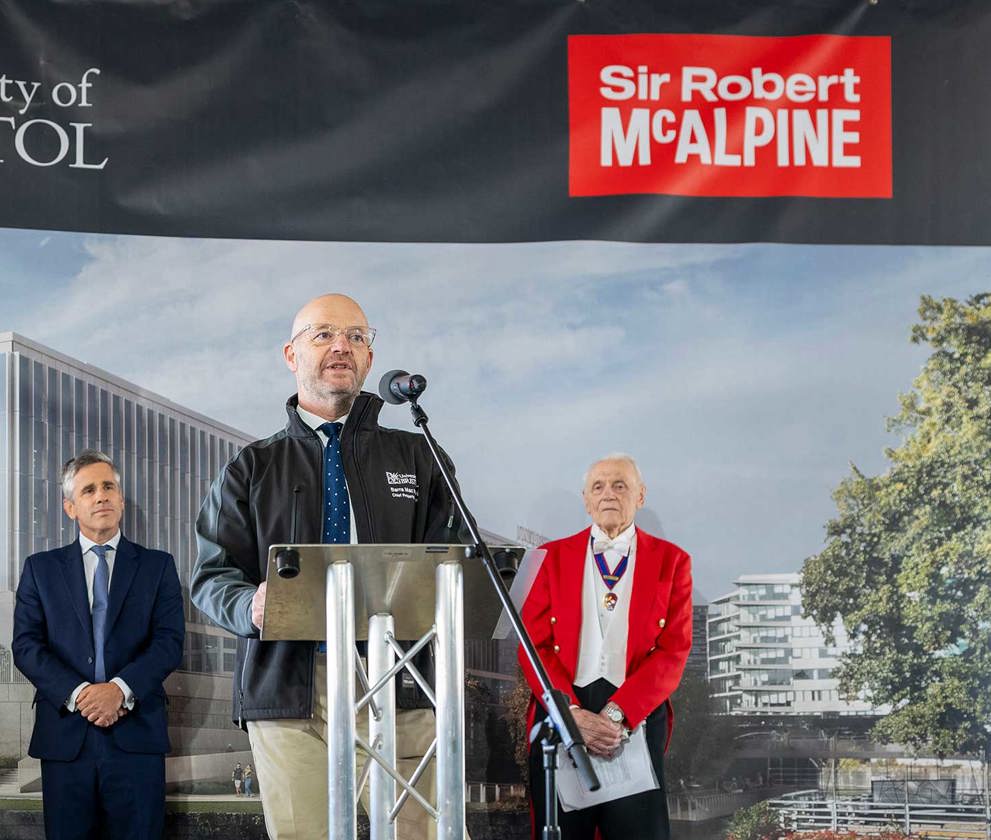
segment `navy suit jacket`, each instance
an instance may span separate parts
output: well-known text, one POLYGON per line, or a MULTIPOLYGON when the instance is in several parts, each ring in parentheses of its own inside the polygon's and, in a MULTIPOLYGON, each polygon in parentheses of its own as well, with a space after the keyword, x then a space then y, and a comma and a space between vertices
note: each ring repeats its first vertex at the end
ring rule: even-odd
MULTIPOLYGON (((95 655, 91 617, 80 544, 78 539, 65 547, 29 556, 25 562, 16 596, 12 650, 15 665, 35 686, 36 719, 28 754, 39 759, 70 761, 79 755, 89 722, 78 712, 70 713, 64 704, 78 684, 85 681, 95 682, 95 655)), ((122 536, 117 546, 110 586, 104 652, 107 679, 119 677, 126 682, 135 696, 135 708, 110 727, 115 745, 126 752, 163 754, 169 751, 164 678, 179 666, 183 651, 184 617, 180 584, 172 555, 133 544, 122 536)))

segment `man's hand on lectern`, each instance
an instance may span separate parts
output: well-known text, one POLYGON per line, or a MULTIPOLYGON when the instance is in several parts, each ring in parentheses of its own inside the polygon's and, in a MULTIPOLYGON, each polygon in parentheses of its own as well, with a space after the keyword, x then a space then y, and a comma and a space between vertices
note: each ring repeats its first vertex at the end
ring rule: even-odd
POLYGON ((267 581, 263 581, 259 586, 253 596, 251 606, 251 620, 255 627, 261 630, 263 623, 267 581))

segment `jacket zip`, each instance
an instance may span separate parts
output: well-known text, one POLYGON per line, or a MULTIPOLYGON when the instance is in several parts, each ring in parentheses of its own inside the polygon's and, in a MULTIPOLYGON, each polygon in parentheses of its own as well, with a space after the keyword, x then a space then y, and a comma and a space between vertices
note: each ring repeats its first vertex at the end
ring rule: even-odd
MULTIPOLYGON (((367 494, 357 452, 356 433, 353 429, 350 435, 352 440, 351 453, 355 473, 357 476, 364 511, 367 530, 367 542, 375 542, 376 538, 373 529, 367 494)), ((355 430, 361 422, 368 409, 368 404, 366 403, 361 414, 356 420, 355 430)))
MULTIPOLYGON (((313 717, 314 713, 312 700, 313 694, 315 670, 315 647, 312 647, 309 655, 310 659, 309 678, 308 688, 304 707, 304 711, 308 710, 309 717, 313 717)), ((317 535, 317 541, 322 541, 324 512, 326 508, 326 483, 322 476, 319 480, 320 492, 320 508, 317 518, 317 522, 322 523, 317 535)), ((319 451, 321 464, 325 456, 325 447, 316 431, 307 426, 311 438, 319 451)), ((297 509, 294 503, 293 515, 291 526, 292 543, 296 543, 298 537, 297 530, 297 509)), ((304 486, 298 484, 294 489, 294 502, 297 500, 304 486)))
POLYGON ((245 654, 242 661, 241 669, 238 680, 239 704, 239 710, 238 722, 239 728, 244 729, 244 722, 243 718, 244 710, 244 700, 243 677, 250 651, 250 647, 252 639, 248 638, 246 642, 245 654))
POLYGON ((290 544, 294 545, 297 544, 297 526, 299 501, 300 495, 303 489, 303 485, 296 485, 293 489, 293 497, 291 517, 290 538, 290 544))

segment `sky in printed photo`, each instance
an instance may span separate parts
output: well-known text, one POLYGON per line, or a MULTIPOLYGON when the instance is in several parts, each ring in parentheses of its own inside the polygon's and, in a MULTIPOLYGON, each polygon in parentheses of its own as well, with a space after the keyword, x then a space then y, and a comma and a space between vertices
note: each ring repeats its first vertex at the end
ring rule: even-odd
MULTIPOLYGON (((989 289, 991 250, 977 248, 745 245, 657 245, 581 242, 492 245, 319 243, 179 239, 0 230, 0 325, 250 434, 263 437, 285 424, 284 401, 295 389, 280 354, 295 310, 311 296, 335 290, 355 296, 378 331, 368 390, 392 367, 423 373, 430 383, 422 402, 434 432, 455 461, 465 496, 484 528, 514 538, 518 524, 554 538, 572 533, 587 523, 579 492, 587 463, 608 452, 625 451, 638 458, 649 490, 640 523, 692 553, 698 591, 709 598, 725 593, 740 574, 794 571, 823 545, 824 525, 834 510, 830 494, 854 463, 869 474, 885 469, 884 447, 898 442, 885 428, 928 353, 908 340, 921 294, 962 297, 989 289)), ((383 424, 412 429, 406 407, 384 407, 383 424)))

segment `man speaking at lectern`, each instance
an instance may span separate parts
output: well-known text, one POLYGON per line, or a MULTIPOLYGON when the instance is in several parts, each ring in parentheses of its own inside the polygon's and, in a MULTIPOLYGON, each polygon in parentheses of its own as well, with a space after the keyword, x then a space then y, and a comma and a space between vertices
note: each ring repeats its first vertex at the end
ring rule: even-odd
MULTIPOLYGON (((692 588, 689 556, 674 544, 648 534, 634 525, 635 512, 645 504, 646 488, 636 463, 628 455, 613 454, 591 465, 584 480, 583 501, 593 524, 575 535, 546 544, 547 554, 522 609, 522 617, 554 687, 569 695, 574 717, 591 755, 611 756, 631 732, 645 725, 646 745, 658 787, 597 805, 559 813, 562 840, 592 840, 598 828, 604 840, 667 840, 670 834, 663 775, 663 759, 674 717, 669 698, 680 681, 691 646, 692 588)), ((536 837, 545 823, 544 774, 540 740, 531 745, 529 771, 536 837)), ((532 690, 530 721, 546 716, 537 698, 543 692, 521 650, 520 661, 532 690)))
MULTIPOLYGON (((247 726, 264 806, 267 831, 273 840, 319 840, 328 836, 327 738, 335 735, 327 732, 326 655, 313 642, 259 641, 264 609, 268 549, 271 544, 457 542, 458 521, 451 498, 422 436, 378 426, 381 398, 360 390, 372 364, 374 332, 356 301, 333 293, 311 300, 297 313, 284 349, 284 361, 295 376, 298 392, 287 401, 288 424, 282 431, 247 446, 224 468, 204 502, 197 521, 198 558, 192 581, 192 599, 212 620, 240 637, 233 686, 235 720, 247 726), (389 479, 400 474, 404 485, 397 489, 389 479)), ((397 691, 397 757, 408 770, 428 748, 434 733, 434 718, 426 703, 397 691)), ((420 840, 429 836, 426 813, 410 798, 397 818, 397 837, 420 840)))

